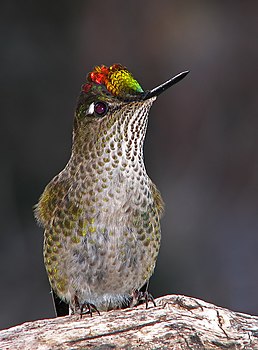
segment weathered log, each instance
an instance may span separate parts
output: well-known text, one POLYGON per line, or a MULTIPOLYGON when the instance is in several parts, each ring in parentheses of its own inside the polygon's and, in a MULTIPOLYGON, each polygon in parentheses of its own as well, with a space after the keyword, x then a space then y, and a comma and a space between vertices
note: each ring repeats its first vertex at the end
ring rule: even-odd
POLYGON ((52 319, 47 319, 29 322, 4 330, 0 331, 0 350, 28 349, 33 350, 48 350, 117 349, 226 349, 258 349, 258 317, 231 311, 194 298, 177 295, 170 295, 156 299, 157 306, 146 309, 144 305, 133 308, 103 312, 99 317, 96 313, 91 318, 88 314, 81 318, 77 316, 69 316, 52 319))

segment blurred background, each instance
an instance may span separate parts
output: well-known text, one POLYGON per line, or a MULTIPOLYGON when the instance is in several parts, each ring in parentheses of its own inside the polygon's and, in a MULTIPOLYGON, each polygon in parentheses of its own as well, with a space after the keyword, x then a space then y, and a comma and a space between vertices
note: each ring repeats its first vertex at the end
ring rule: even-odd
POLYGON ((83 1, 51 0, 26 1, 10 0, 1 2, 0 20, 1 58, 0 72, 1 112, 0 140, 1 144, 1 190, 0 272, 1 278, 0 293, 1 305, 0 328, 6 327, 30 320, 54 316, 49 287, 42 256, 43 231, 35 223, 32 210, 45 186, 65 165, 70 156, 73 113, 78 93, 87 73, 96 64, 111 64, 117 62, 125 64, 145 89, 152 88, 185 69, 192 71, 184 80, 160 97, 152 108, 145 147, 145 156, 147 171, 162 193, 166 206, 166 213, 162 222, 162 245, 155 274, 151 280, 150 289, 154 296, 177 293, 193 296, 234 310, 258 315, 258 113, 258 41, 258 1, 173 1, 169 0, 151 1, 83 1))

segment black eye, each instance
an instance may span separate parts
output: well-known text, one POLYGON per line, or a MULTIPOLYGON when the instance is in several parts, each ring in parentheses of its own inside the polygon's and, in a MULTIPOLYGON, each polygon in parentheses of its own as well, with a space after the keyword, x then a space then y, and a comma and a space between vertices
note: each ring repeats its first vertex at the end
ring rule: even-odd
POLYGON ((94 112, 97 116, 101 116, 101 117, 105 115, 107 113, 108 109, 107 105, 105 104, 107 103, 101 102, 96 102, 94 105, 94 112))

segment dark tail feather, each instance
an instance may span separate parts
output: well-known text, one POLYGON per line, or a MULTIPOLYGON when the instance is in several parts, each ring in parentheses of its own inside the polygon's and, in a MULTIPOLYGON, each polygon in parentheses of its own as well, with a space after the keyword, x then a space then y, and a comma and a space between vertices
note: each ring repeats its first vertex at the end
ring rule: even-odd
POLYGON ((63 301, 57 296, 53 290, 52 291, 52 296, 55 312, 57 317, 69 315, 69 305, 63 301))

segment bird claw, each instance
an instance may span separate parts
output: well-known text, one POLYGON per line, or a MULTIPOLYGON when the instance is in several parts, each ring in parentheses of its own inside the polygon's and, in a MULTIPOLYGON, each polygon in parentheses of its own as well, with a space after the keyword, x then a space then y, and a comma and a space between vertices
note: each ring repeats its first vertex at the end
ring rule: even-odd
POLYGON ((73 315, 74 313, 78 313, 80 314, 80 318, 82 318, 83 315, 90 314, 91 318, 93 313, 93 312, 97 312, 100 316, 100 313, 96 306, 94 304, 87 302, 80 304, 77 296, 75 294, 74 301, 74 307, 72 307, 73 315))
POLYGON ((96 306, 94 304, 86 302, 87 303, 82 304, 80 308, 80 318, 82 318, 82 315, 90 314, 91 318, 93 313, 93 312, 97 312, 99 316, 100 314, 100 313, 96 306))
POLYGON ((130 307, 136 306, 141 304, 144 303, 145 303, 146 307, 146 310, 148 307, 148 303, 151 302, 153 303, 154 307, 156 307, 156 304, 153 296, 146 290, 145 292, 137 290, 134 290, 132 294, 132 299, 130 303, 130 307))

